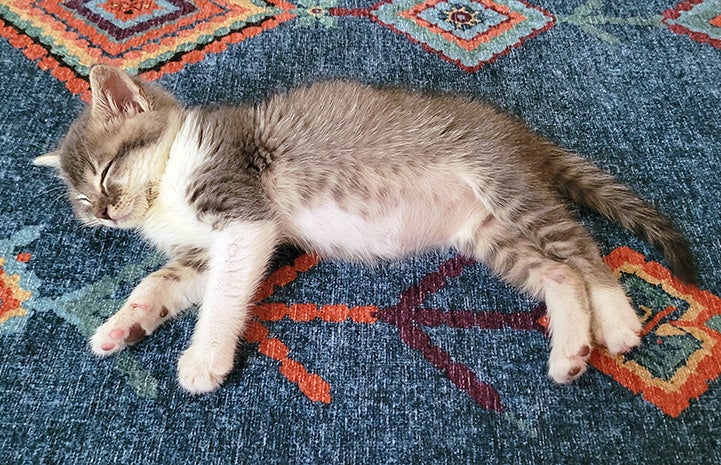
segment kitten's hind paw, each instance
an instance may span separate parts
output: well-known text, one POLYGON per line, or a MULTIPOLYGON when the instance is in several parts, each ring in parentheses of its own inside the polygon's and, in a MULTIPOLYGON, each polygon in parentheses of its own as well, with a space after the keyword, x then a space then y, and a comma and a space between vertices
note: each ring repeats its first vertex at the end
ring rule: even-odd
POLYGON ((595 337, 597 342, 601 345, 607 348, 608 352, 612 355, 624 354, 641 344, 641 338, 637 329, 624 326, 610 327, 606 326, 602 331, 598 331, 595 337))
POLYGON ((178 379, 180 384, 184 389, 193 394, 199 394, 208 393, 218 388, 223 382, 228 374, 232 369, 234 358, 232 353, 228 356, 220 351, 213 349, 204 350, 204 348, 192 344, 182 355, 178 362, 178 379))
POLYGON ((604 290, 591 293, 594 305, 593 332, 596 343, 607 348, 610 354, 615 355, 626 353, 641 343, 642 325, 636 313, 625 294, 620 290, 604 290))
POLYGON ((561 348, 558 349, 554 348, 552 349, 549 361, 549 369, 548 374, 554 381, 560 384, 568 383, 580 377, 587 370, 587 362, 591 352, 591 348, 588 344, 584 344, 570 355, 563 353, 561 348))

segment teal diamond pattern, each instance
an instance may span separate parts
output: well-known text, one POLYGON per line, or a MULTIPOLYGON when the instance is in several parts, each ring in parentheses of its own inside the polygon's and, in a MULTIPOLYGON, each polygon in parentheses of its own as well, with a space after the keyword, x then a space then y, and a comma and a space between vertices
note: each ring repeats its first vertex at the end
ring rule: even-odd
POLYGON ((522 0, 385 0, 371 7, 371 19, 405 36, 465 70, 472 72, 506 54, 526 41, 553 26, 555 19, 551 14, 522 0), (508 15, 513 15, 516 19, 512 25, 508 15))

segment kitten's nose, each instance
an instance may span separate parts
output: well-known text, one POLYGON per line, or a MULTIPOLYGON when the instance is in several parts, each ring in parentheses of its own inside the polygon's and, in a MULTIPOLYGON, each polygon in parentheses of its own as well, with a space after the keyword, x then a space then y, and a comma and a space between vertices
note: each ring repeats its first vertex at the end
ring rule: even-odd
POLYGON ((107 206, 100 210, 96 216, 100 219, 107 220, 112 220, 112 219, 109 214, 108 209, 108 207, 107 206))

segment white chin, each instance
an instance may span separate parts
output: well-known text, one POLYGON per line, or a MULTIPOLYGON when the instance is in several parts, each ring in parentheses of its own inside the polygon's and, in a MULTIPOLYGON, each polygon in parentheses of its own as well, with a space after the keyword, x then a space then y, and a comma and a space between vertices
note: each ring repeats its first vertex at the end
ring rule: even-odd
POLYGON ((101 220, 101 222, 104 226, 116 229, 130 229, 136 226, 132 222, 127 219, 120 219, 118 220, 101 220))

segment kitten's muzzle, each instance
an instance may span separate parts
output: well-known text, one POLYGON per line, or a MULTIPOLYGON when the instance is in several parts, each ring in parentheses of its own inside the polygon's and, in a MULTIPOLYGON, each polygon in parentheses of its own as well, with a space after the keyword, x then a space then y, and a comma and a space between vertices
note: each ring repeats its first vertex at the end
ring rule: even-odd
POLYGON ((118 228, 123 228, 123 222, 127 220, 131 215, 130 213, 122 212, 118 212, 108 206, 96 210, 95 217, 100 220, 102 224, 109 227, 118 228))
POLYGON ((107 205, 106 207, 105 205, 97 214, 96 212, 96 217, 99 219, 104 220, 108 220, 112 221, 114 219, 110 216, 107 205))

